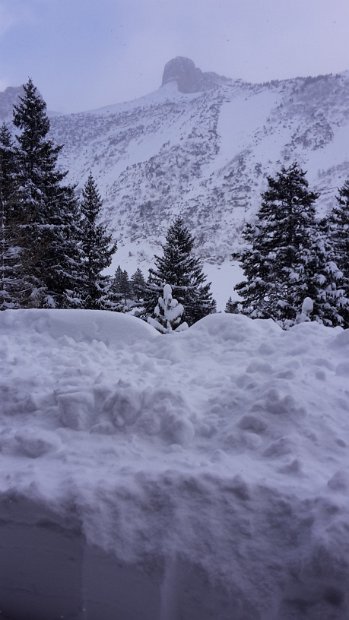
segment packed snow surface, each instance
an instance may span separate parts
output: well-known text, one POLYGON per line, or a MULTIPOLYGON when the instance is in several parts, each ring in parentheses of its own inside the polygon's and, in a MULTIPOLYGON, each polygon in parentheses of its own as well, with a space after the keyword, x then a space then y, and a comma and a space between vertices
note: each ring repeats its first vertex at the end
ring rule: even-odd
MULTIPOLYGON (((99 617, 138 620, 227 620, 347 619, 349 615, 349 452, 349 330, 325 328, 315 323, 302 323, 285 332, 270 320, 252 320, 243 316, 220 314, 208 316, 181 334, 160 335, 150 326, 136 318, 109 312, 62 310, 19 310, 0 313, 0 392, 1 414, 0 448, 0 547, 6 544, 1 530, 15 522, 21 533, 27 521, 57 537, 47 526, 48 520, 71 532, 71 553, 78 536, 84 538, 87 547, 114 559, 123 578, 123 590, 119 597, 119 615, 99 611, 99 617), (46 519, 26 516, 23 505, 41 507, 46 519), (142 611, 130 611, 137 599, 142 611)), ((86 586, 80 618, 98 618, 91 610, 94 604, 86 586)), ((111 579, 112 568, 103 574, 103 588, 111 579)), ((14 582, 22 573, 11 561, 14 582)), ((83 579, 97 583, 85 570, 83 579)), ((54 552, 46 562, 54 563, 54 552)))

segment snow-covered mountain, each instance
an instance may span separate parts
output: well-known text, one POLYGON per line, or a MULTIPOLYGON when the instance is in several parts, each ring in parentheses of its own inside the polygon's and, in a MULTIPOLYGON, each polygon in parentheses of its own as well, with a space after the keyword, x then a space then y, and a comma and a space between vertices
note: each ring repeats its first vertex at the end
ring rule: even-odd
POLYGON ((162 85, 157 91, 131 102, 82 113, 52 117, 52 133, 55 140, 64 145, 61 164, 69 171, 70 179, 82 185, 91 171, 98 182, 105 204, 107 216, 121 244, 143 253, 145 246, 152 250, 157 245, 174 215, 181 213, 196 236, 200 251, 210 262, 220 262, 231 253, 239 239, 243 222, 251 217, 258 207, 261 192, 266 188, 266 175, 279 169, 281 164, 296 160, 307 170, 310 184, 322 193, 318 205, 324 209, 330 207, 337 189, 349 175, 349 73, 275 81, 263 84, 252 84, 203 72, 189 59, 179 57, 172 60, 165 66, 162 85))

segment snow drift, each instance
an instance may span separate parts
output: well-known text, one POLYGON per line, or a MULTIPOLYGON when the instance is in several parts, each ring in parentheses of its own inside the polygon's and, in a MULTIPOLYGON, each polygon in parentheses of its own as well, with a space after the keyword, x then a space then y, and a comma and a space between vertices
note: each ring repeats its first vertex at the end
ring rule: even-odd
POLYGON ((349 332, 312 323, 299 324, 286 333, 271 321, 222 314, 206 317, 185 332, 163 336, 137 318, 95 311, 17 310, 0 314, 0 420, 0 612, 16 620, 68 618, 95 620, 239 620, 345 620, 349 614, 348 584, 349 580, 348 418, 349 332))

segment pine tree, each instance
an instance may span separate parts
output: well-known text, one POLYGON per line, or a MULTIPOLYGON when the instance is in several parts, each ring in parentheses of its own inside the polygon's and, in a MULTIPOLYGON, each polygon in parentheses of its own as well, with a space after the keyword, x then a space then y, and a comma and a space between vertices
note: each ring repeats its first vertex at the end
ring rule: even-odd
POLYGON ((163 288, 163 295, 158 298, 158 302, 154 310, 154 317, 148 317, 148 323, 150 324, 163 334, 169 333, 182 331, 188 327, 187 323, 182 321, 184 310, 183 305, 178 303, 178 301, 172 297, 172 287, 166 283, 163 288))
POLYGON ((5 123, 0 127, 0 259, 1 263, 0 266, 1 271, 0 278, 0 311, 9 308, 14 308, 18 306, 18 292, 20 288, 19 256, 20 250, 16 233, 16 222, 18 202, 18 190, 16 154, 10 132, 5 123))
POLYGON ((347 180, 342 187, 338 189, 338 194, 336 198, 336 205, 332 210, 328 218, 326 231, 327 237, 331 244, 333 260, 342 274, 342 284, 344 291, 345 299, 342 304, 343 326, 349 328, 349 310, 346 301, 349 297, 349 180, 347 180))
POLYGON ((14 107, 13 123, 21 132, 16 136, 18 144, 17 150, 18 174, 20 186, 19 195, 17 231, 21 248, 21 263, 23 283, 21 294, 21 304, 25 306, 44 307, 63 307, 69 304, 70 292, 76 289, 80 258, 77 254, 80 234, 78 208, 73 196, 73 189, 68 186, 64 186, 62 182, 67 173, 58 170, 57 159, 62 148, 56 145, 47 137, 50 125, 46 112, 46 104, 30 79, 24 87, 24 94, 18 105, 14 107))
MULTIPOLYGON (((283 167, 276 177, 268 177, 269 189, 262 194, 262 203, 254 225, 249 224, 245 227, 243 235, 248 247, 240 256, 246 280, 234 287, 243 299, 236 306, 242 312, 252 317, 272 318, 285 327, 292 325, 300 312, 304 298, 309 296, 314 303, 313 319, 323 322, 324 288, 330 284, 323 279, 331 280, 331 266, 319 233, 315 217, 315 204, 318 194, 309 190, 305 174, 295 162, 288 168, 283 167)), ((325 303, 329 302, 330 295, 325 303)))
POLYGON ((126 270, 123 270, 121 276, 120 287, 120 291, 122 294, 125 305, 127 302, 128 299, 129 301, 131 294, 131 286, 128 273, 126 270))
POLYGON ((156 268, 149 270, 149 278, 145 295, 145 305, 147 316, 151 315, 165 283, 170 285, 179 303, 183 305, 186 322, 191 325, 208 314, 215 312, 215 304, 210 291, 210 284, 205 282, 206 278, 203 272, 200 260, 192 254, 194 239, 185 225, 182 218, 178 217, 167 231, 166 242, 162 247, 163 251, 163 257, 154 256, 156 268))
POLYGON ((338 194, 336 198, 337 205, 333 209, 328 219, 329 227, 329 231, 334 251, 335 257, 339 267, 343 272, 345 278, 349 279, 349 180, 347 180, 342 187, 338 189, 338 194))
POLYGON ((146 287, 146 282, 143 273, 139 267, 131 277, 131 281, 132 295, 135 300, 139 301, 143 298, 146 287))
POLYGON ((233 302, 233 301, 230 295, 225 307, 225 312, 228 313, 236 313, 236 308, 237 302, 233 302))
POLYGON ((93 309, 104 309, 109 307, 108 297, 111 286, 111 277, 102 273, 111 263, 112 257, 116 250, 116 243, 113 243, 111 235, 107 233, 106 226, 100 222, 102 206, 102 201, 95 182, 91 174, 90 174, 82 192, 82 198, 81 209, 83 218, 82 221, 82 253, 84 264, 84 294, 83 307, 93 309))

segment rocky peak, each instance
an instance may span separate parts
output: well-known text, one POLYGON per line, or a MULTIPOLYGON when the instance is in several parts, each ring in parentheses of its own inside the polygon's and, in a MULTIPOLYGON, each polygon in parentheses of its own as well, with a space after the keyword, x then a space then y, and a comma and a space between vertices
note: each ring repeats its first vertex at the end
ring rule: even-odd
POLYGON ((163 86, 171 82, 176 82, 180 92, 187 93, 191 93, 198 92, 214 88, 228 79, 211 72, 202 72, 191 59, 179 56, 166 63, 163 74, 162 85, 163 86))

